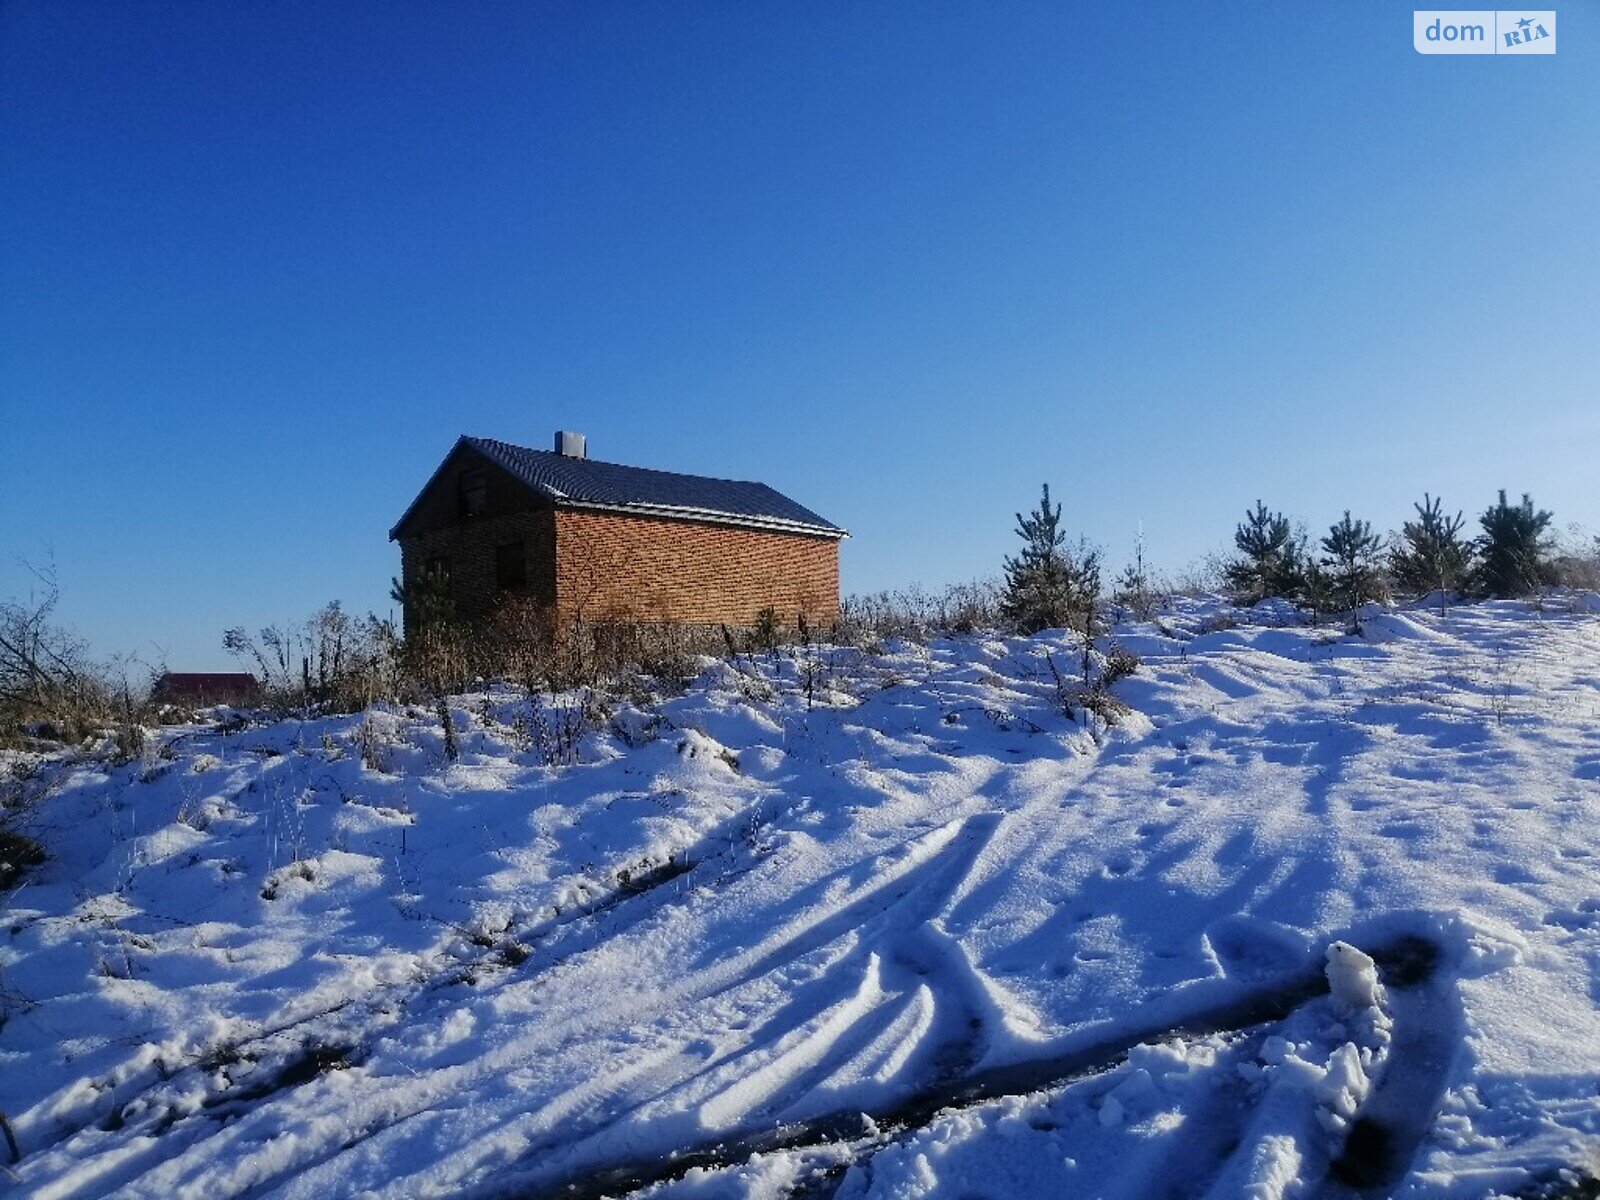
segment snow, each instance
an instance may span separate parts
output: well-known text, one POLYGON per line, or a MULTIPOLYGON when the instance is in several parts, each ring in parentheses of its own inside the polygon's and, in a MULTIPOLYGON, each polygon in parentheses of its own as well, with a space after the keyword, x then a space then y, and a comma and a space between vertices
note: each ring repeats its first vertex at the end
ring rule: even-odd
POLYGON ((1600 621, 1583 592, 1557 601, 1363 610, 1346 629, 1306 626, 1283 604, 1238 611, 1201 599, 1114 633, 1144 664, 1113 690, 1133 710, 1115 725, 1062 710, 1055 673, 1076 671, 1081 648, 1068 633, 797 651, 711 664, 683 695, 614 704, 571 745, 552 733, 584 711, 583 698, 493 690, 453 701, 461 758, 447 763, 436 717, 404 708, 221 732, 202 726, 164 730, 164 750, 121 766, 86 758, 34 762, 23 829, 52 855, 7 896, 0 943, 0 1103, 24 1152, 5 1178, 21 1195, 162 1197, 531 1195, 785 1196, 817 1186, 843 1197, 1529 1195, 1594 1162, 1600 1142, 1600 881, 1600 621))
POLYGON ((1342 941, 1335 941, 1328 947, 1325 971, 1334 1000, 1353 1014, 1381 1005, 1382 992, 1375 961, 1357 948, 1342 941))

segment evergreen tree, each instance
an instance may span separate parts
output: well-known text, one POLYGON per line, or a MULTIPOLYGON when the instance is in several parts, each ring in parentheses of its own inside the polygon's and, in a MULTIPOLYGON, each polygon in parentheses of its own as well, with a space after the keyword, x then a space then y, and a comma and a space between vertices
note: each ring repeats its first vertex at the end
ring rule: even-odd
POLYGON ((398 578, 392 578, 390 597, 403 607, 407 634, 451 623, 456 615, 452 588, 448 571, 439 564, 432 564, 414 578, 411 587, 405 587, 398 578))
POLYGON ((468 630, 457 618, 448 571, 440 566, 433 566, 418 574, 410 587, 404 587, 398 579, 393 581, 391 597, 404 607, 405 635, 400 649, 405 671, 432 696, 445 724, 447 756, 454 758, 454 733, 448 722, 447 694, 464 686, 468 673, 468 630))
POLYGON ((1117 579, 1114 602, 1127 606, 1139 620, 1149 620, 1155 611, 1155 604, 1146 563, 1144 536, 1141 528, 1136 540, 1134 561, 1128 565, 1117 579))
POLYGON ((1092 547, 1084 540, 1080 539, 1076 555, 1069 555, 1069 562, 1075 581, 1078 610, 1077 628, 1084 634, 1087 649, 1088 641, 1095 635, 1099 622, 1099 606, 1102 596, 1102 556, 1100 551, 1092 547))
POLYGON ((1031 634, 1047 628, 1090 628, 1100 588, 1099 553, 1082 547, 1076 557, 1066 548, 1066 537, 1060 527, 1061 505, 1052 505, 1046 483, 1039 506, 1027 515, 1017 514, 1017 534, 1025 543, 1017 557, 1005 559, 1005 588, 1001 603, 1001 616, 1021 632, 1031 634))
POLYGON ((1247 511, 1246 518, 1236 529, 1234 541, 1241 556, 1224 567, 1225 579, 1244 604, 1272 597, 1300 598, 1305 589, 1309 556, 1302 539, 1295 539, 1288 519, 1280 513, 1270 512, 1259 499, 1254 510, 1247 511))
POLYGON ((1479 520, 1484 532, 1478 540, 1480 561, 1476 577, 1479 592, 1489 596, 1503 598, 1524 596, 1536 591, 1544 581, 1547 556, 1552 546, 1546 534, 1554 516, 1548 510, 1536 510, 1529 494, 1524 493, 1520 505, 1511 505, 1503 488, 1496 504, 1485 511, 1479 520))
POLYGON ((1341 521, 1332 525, 1320 544, 1324 554, 1316 574, 1320 577, 1318 591, 1325 591, 1325 602, 1329 611, 1342 611, 1353 609, 1370 600, 1383 598, 1384 592, 1382 576, 1378 565, 1383 538, 1373 534, 1369 522, 1353 520, 1349 510, 1345 510, 1341 521))
POLYGON ((1444 514, 1441 501, 1425 493, 1424 502, 1414 504, 1418 519, 1403 524, 1399 542, 1391 552, 1389 566, 1397 591, 1419 597, 1435 590, 1458 591, 1465 587, 1471 572, 1471 545, 1460 535, 1465 521, 1460 511, 1451 518, 1444 514))
POLYGON ((1320 622, 1324 615, 1337 611, 1343 607, 1337 578, 1324 561, 1320 562, 1308 558, 1300 575, 1300 587, 1294 598, 1299 603, 1311 609, 1314 621, 1320 622))

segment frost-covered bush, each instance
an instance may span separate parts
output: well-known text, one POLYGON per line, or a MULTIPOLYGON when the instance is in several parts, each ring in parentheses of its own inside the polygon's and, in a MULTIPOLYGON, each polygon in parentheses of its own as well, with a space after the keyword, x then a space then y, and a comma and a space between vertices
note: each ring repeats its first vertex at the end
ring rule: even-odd
POLYGON ((1114 644, 1107 652, 1098 678, 1102 687, 1108 687, 1119 680, 1135 674, 1142 664, 1138 655, 1125 647, 1114 644))
POLYGON ((932 636, 972 633, 1001 626, 999 585, 991 579, 951 585, 936 594, 917 587, 845 597, 841 603, 840 619, 834 629, 826 631, 828 640, 858 646, 883 638, 900 637, 920 641, 932 636))
POLYGON ((1558 586, 1585 591, 1600 591, 1600 537, 1587 532, 1575 524, 1569 526, 1554 547, 1554 556, 1548 565, 1552 582, 1558 586))

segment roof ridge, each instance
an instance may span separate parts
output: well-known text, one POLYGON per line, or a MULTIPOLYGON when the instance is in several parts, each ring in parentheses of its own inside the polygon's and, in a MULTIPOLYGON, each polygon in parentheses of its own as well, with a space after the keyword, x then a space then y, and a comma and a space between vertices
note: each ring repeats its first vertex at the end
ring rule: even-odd
POLYGON ((493 438, 484 438, 473 435, 461 435, 466 441, 474 443, 488 443, 564 461, 588 463, 659 475, 667 475, 718 482, 761 487, 776 491, 763 481, 702 474, 693 472, 669 470, 589 457, 572 458, 553 450, 546 450, 493 438))

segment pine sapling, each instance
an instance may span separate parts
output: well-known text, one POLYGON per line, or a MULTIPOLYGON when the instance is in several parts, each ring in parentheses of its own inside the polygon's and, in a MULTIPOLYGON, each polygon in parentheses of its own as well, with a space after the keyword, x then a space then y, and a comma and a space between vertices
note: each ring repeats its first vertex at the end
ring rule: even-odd
POLYGON ((1423 502, 1414 504, 1418 519, 1405 523, 1389 557, 1389 569, 1397 590, 1406 595, 1422 596, 1434 591, 1455 592, 1465 588, 1472 572, 1472 546, 1461 536, 1465 518, 1459 511, 1452 517, 1445 514, 1440 500, 1426 493, 1423 502))
POLYGON ((1005 586, 1000 608, 1002 618, 1022 633, 1031 634, 1047 628, 1090 628, 1100 589, 1100 553, 1081 545, 1076 555, 1068 549, 1060 525, 1061 505, 1052 505, 1046 483, 1039 506, 1027 515, 1017 514, 1017 533, 1025 545, 1017 557, 1005 559, 1005 586))
POLYGON ((1155 607, 1145 557, 1145 545, 1142 526, 1136 539, 1134 559, 1124 570, 1117 580, 1116 602, 1127 607, 1138 620, 1149 620, 1154 615, 1155 607))
POLYGON ((1378 565, 1382 548, 1382 537, 1373 533, 1368 522, 1352 519, 1350 511, 1345 509, 1342 519, 1333 525, 1320 543, 1324 553, 1320 566, 1326 577, 1327 599, 1332 611, 1353 610, 1369 600, 1382 599, 1384 595, 1382 575, 1378 565))
POLYGON ((1480 560, 1476 575, 1478 589, 1483 595, 1499 598, 1522 597, 1536 592, 1544 582, 1551 544, 1547 533, 1554 517, 1548 510, 1536 510, 1530 495, 1524 492, 1520 505, 1508 504, 1506 490, 1500 489, 1496 504, 1485 511, 1479 520, 1484 532, 1478 541, 1480 560))
POLYGON ((1236 528, 1234 540, 1240 556, 1224 566, 1224 576, 1239 602, 1249 604, 1275 597, 1299 599, 1305 589, 1309 556, 1301 539, 1295 537, 1289 521, 1282 513, 1269 511, 1260 500, 1236 528))

